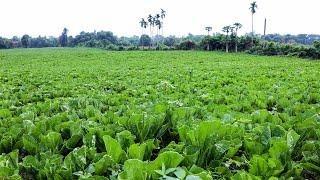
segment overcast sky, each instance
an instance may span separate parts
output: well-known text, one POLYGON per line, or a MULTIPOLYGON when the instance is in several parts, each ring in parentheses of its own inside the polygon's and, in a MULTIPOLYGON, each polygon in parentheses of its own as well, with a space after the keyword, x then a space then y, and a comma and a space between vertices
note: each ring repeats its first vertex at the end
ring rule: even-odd
MULTIPOLYGON (((183 36, 189 33, 196 34, 206 34, 204 26, 212 26, 214 32, 220 32, 223 26, 239 22, 244 25, 241 31, 242 34, 251 31, 251 15, 249 9, 249 5, 253 0, 0 0, 0 36, 11 37, 14 35, 22 36, 24 34, 28 34, 32 36, 44 35, 49 36, 58 36, 64 27, 68 27, 70 35, 75 35, 82 31, 107 30, 113 31, 117 36, 123 36, 140 35, 141 33, 139 22, 142 17, 146 17, 150 14, 159 13, 161 7, 167 11, 167 16, 164 22, 164 34, 183 36)), ((263 28, 264 18, 267 18, 267 33, 293 34, 306 33, 320 34, 319 12, 320 4, 320 0, 256 0, 258 5, 257 13, 255 15, 255 29, 256 33, 263 34, 263 28)))

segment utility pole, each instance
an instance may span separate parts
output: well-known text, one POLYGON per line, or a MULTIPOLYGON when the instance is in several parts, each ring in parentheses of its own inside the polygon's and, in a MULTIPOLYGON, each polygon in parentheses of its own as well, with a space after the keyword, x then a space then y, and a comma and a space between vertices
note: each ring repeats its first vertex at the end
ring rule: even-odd
POLYGON ((264 26, 264 34, 263 38, 265 42, 263 43, 264 45, 263 46, 265 49, 266 45, 266 25, 267 21, 265 17, 264 26))

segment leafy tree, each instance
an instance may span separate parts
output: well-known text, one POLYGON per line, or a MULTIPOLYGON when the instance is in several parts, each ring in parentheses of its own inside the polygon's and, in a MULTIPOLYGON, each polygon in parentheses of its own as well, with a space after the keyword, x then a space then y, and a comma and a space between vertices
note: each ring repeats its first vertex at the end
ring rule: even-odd
POLYGON ((143 48, 146 46, 150 46, 151 44, 151 40, 150 36, 143 34, 140 38, 140 45, 144 47, 143 48))
POLYGON ((5 49, 9 48, 7 45, 6 41, 8 41, 4 38, 0 37, 0 49, 5 49))
POLYGON ((59 42, 62 47, 66 47, 68 43, 68 37, 67 32, 68 34, 68 29, 66 28, 64 28, 62 33, 60 37, 59 38, 59 42))
POLYGON ((176 42, 176 38, 174 36, 170 36, 164 39, 164 45, 171 47, 174 46, 175 42, 176 42))
POLYGON ((182 50, 192 50, 196 48, 196 43, 192 41, 188 40, 186 41, 184 41, 179 44, 177 48, 177 49, 182 50))
POLYGON ((101 32, 97 32, 96 35, 96 40, 101 41, 106 45, 111 44, 116 44, 117 42, 117 38, 118 37, 114 36, 113 32, 109 31, 99 31, 101 32))
POLYGON ((6 49, 5 43, 3 38, 1 36, 0 38, 0 49, 6 49))
POLYGON ((254 30, 254 19, 253 19, 255 12, 256 14, 256 10, 258 7, 256 1, 255 1, 250 4, 250 8, 249 8, 251 12, 252 16, 252 32, 251 34, 252 38, 252 42, 251 40, 252 44, 251 44, 253 47, 254 30))
POLYGON ((91 39, 95 39, 96 37, 96 33, 91 33, 82 31, 81 33, 80 31, 80 34, 76 36, 75 37, 73 40, 72 44, 74 44, 76 46, 85 46, 86 42, 90 41, 91 39))
POLYGON ((26 34, 22 36, 21 41, 22 47, 27 48, 29 47, 30 41, 30 36, 26 34))
POLYGON ((238 30, 242 28, 242 24, 241 24, 237 22, 238 23, 234 23, 235 32, 234 36, 235 34, 235 52, 238 52, 238 30))
POLYGON ((20 39, 16 36, 12 37, 12 38, 9 44, 11 45, 8 45, 12 48, 18 48, 22 47, 21 40, 22 39, 20 39))
POLYGON ((320 49, 320 41, 314 41, 313 43, 313 47, 317 48, 315 49, 320 49))
POLYGON ((118 39, 117 42, 118 40, 117 44, 123 46, 139 46, 140 44, 140 36, 133 36, 131 37, 122 37, 118 38, 118 39))

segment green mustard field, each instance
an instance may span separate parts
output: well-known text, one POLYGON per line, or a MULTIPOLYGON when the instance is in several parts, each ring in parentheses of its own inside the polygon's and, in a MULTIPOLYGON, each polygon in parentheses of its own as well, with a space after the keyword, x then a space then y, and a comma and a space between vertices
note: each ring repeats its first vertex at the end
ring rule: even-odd
POLYGON ((138 51, 132 52, 111 52, 95 49, 32 49, 0 50, 0 179, 110 179, 147 180, 145 179, 192 180, 231 179, 235 180, 282 179, 320 179, 320 62, 292 58, 255 56, 243 54, 230 54, 215 52, 179 51, 157 52, 138 51))

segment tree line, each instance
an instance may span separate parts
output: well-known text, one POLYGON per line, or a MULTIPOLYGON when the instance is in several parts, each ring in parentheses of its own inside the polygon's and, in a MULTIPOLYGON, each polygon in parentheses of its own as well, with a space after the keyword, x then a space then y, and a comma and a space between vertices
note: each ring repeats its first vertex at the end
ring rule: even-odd
POLYGON ((235 23, 239 27, 234 26, 224 27, 225 34, 220 33, 216 33, 212 35, 196 35, 190 34, 184 37, 169 36, 165 37, 161 35, 157 35, 152 38, 148 35, 144 34, 140 36, 124 37, 117 37, 111 31, 88 32, 82 32, 75 36, 68 36, 68 31, 65 27, 60 37, 32 37, 28 35, 23 35, 21 38, 15 37, 9 39, 0 37, 0 49, 23 48, 34 48, 57 47, 83 47, 100 48, 108 50, 154 50, 158 49, 163 50, 193 50, 216 51, 241 52, 246 52, 254 54, 271 55, 284 55, 318 59, 320 58, 319 45, 320 35, 287 35, 271 34, 264 36, 255 36, 252 38, 251 34, 240 36, 237 35, 237 31, 242 25, 235 23), (157 46, 151 46, 151 42, 155 42, 159 42, 157 46))

